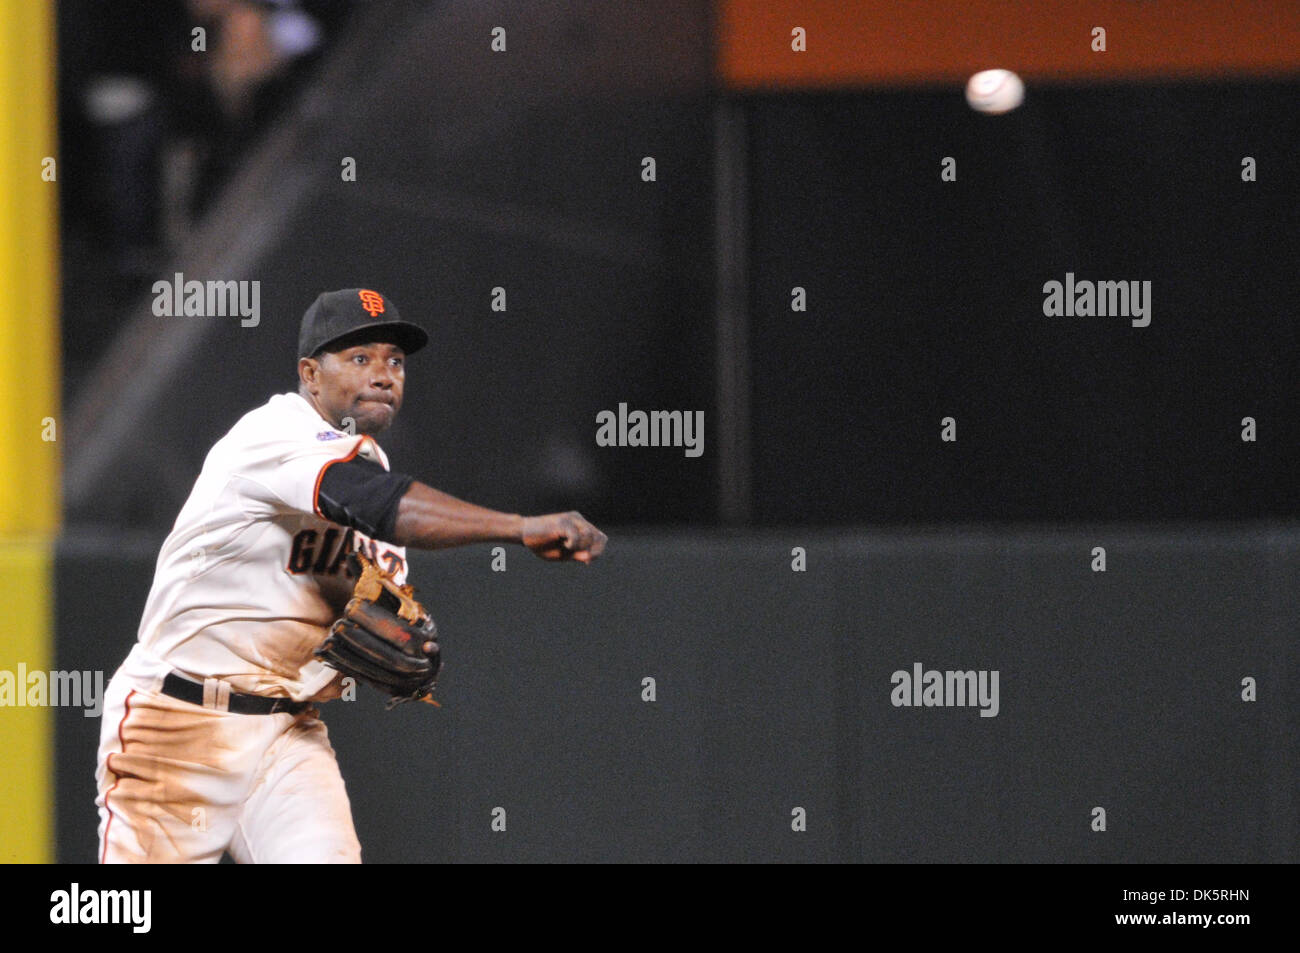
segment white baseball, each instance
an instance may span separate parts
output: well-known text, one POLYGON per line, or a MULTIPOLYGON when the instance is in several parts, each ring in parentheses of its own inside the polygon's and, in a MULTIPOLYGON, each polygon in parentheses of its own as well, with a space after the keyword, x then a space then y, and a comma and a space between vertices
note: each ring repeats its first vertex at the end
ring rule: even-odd
POLYGON ((1021 79, 1013 72, 1003 69, 991 69, 976 73, 969 80, 966 86, 965 93, 968 104, 974 109, 980 112, 994 115, 1009 112, 1020 105, 1024 97, 1024 85, 1021 79))

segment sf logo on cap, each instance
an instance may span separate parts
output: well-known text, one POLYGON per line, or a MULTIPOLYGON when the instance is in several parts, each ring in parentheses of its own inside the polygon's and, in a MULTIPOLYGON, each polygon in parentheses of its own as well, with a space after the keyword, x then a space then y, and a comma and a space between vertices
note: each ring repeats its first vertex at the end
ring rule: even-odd
POLYGON ((385 311, 382 297, 379 293, 369 290, 359 290, 358 294, 363 307, 372 317, 385 311))

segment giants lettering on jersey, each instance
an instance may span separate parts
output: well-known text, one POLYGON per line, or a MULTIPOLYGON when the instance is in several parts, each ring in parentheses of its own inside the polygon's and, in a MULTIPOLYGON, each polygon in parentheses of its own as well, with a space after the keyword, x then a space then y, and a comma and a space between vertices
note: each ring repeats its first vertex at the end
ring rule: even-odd
POLYGON ((363 547, 370 559, 393 575, 400 578, 406 567, 402 555, 386 547, 380 548, 374 541, 348 527, 345 531, 332 527, 321 533, 314 529, 303 529, 293 536, 290 555, 286 568, 289 573, 335 576, 341 572, 347 578, 353 578, 347 563, 347 556, 357 547, 363 547))

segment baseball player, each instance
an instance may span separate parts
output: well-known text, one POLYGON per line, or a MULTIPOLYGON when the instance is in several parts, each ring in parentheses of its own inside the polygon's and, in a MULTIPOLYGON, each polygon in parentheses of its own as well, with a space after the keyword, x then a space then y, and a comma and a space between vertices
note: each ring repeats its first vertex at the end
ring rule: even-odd
POLYGON ((406 359, 429 341, 425 330, 401 319, 392 301, 371 289, 348 289, 321 294, 304 315, 299 333, 298 392, 279 394, 244 416, 213 447, 161 551, 134 647, 107 688, 96 774, 100 862, 218 862, 224 852, 240 863, 358 863, 360 851, 341 774, 316 704, 341 695, 341 674, 314 656, 352 592, 349 553, 363 553, 401 585, 406 577, 406 547, 437 548, 483 542, 519 542, 544 559, 590 562, 602 553, 607 537, 575 511, 525 518, 469 504, 392 470, 374 436, 392 424, 402 404, 406 359))

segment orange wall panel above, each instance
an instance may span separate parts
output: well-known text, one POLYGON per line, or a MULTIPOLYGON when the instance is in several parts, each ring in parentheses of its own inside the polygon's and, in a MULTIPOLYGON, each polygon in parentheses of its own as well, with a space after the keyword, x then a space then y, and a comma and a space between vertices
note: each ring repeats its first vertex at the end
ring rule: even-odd
POLYGON ((1085 81, 1234 76, 1278 76, 1300 73, 1300 0, 974 0, 720 0, 717 13, 718 71, 724 86, 737 89, 786 88, 824 88, 964 81, 974 71, 994 67, 1010 68, 1030 80, 1085 81), (806 52, 792 51, 792 31, 799 26, 806 32, 806 52), (1094 51, 1094 29, 1105 29, 1105 52, 1094 51))

